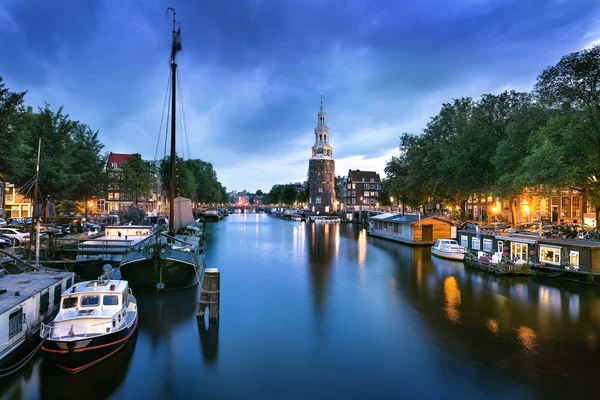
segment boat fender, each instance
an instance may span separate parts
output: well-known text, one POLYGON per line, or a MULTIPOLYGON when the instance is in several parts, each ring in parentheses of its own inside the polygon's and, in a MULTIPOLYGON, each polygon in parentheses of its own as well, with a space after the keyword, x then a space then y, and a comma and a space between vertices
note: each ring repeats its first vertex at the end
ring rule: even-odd
POLYGON ((161 282, 156 285, 156 286, 158 290, 160 290, 164 289, 165 286, 164 283, 161 282))
POLYGON ((165 247, 161 248, 161 252, 164 253, 165 252, 165 248, 163 248, 165 247))
POLYGON ((153 248, 152 249, 151 247, 150 252, 153 253, 153 248))

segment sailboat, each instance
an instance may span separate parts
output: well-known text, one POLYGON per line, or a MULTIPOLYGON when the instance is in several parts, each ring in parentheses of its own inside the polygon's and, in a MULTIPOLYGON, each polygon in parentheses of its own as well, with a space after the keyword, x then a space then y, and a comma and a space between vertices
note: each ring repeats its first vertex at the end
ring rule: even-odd
POLYGON ((175 9, 169 8, 173 13, 173 38, 171 54, 171 145, 170 154, 171 176, 169 194, 169 208, 168 230, 157 229, 153 234, 126 250, 119 266, 123 279, 128 281, 131 285, 162 290, 168 290, 181 289, 201 283, 204 273, 204 244, 202 228, 201 224, 195 221, 192 208, 192 203, 190 199, 179 197, 175 198, 175 169, 176 153, 175 148, 176 110, 176 53, 181 49, 180 42, 180 29, 175 30, 178 24, 175 17, 175 9))

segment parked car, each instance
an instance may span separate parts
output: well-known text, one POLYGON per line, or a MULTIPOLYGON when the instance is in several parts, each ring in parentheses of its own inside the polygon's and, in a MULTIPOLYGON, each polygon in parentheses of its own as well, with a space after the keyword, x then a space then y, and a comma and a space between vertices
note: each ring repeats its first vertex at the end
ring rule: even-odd
POLYGON ((1 228, 7 225, 7 223, 5 219, 1 218, 0 219, 0 228, 1 228))
POLYGON ((5 228, 0 228, 0 234, 9 237, 13 241, 14 245, 19 246, 17 245, 28 243, 30 239, 30 234, 26 231, 21 229, 13 228, 5 228))
POLYGON ((56 217, 51 220, 52 224, 60 225, 62 228, 64 233, 79 233, 87 231, 85 224, 85 219, 73 217, 56 217))
POLYGON ((13 243, 12 239, 6 236, 2 235, 0 235, 0 248, 5 248, 11 246, 13 243))
POLYGON ((13 224, 22 224, 24 223, 24 219, 20 218, 10 218, 6 220, 6 221, 8 225, 13 224))
POLYGON ((64 235, 62 227, 60 225, 50 224, 45 224, 47 225, 43 225, 44 231, 48 233, 51 236, 60 236, 64 235))

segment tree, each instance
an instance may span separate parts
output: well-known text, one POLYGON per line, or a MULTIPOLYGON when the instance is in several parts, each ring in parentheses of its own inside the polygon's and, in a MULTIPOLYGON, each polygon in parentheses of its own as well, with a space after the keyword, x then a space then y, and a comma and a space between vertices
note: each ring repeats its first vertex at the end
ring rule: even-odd
POLYGON ((50 105, 46 103, 44 108, 38 108, 38 114, 25 114, 20 128, 21 142, 14 151, 14 161, 12 166, 13 174, 13 181, 20 187, 23 194, 31 194, 32 179, 35 175, 36 169, 38 142, 41 138, 41 155, 40 160, 38 201, 42 203, 42 210, 46 209, 47 202, 52 199, 56 200, 69 199, 73 198, 74 188, 73 182, 76 181, 76 174, 71 170, 72 144, 72 136, 78 123, 70 120, 68 114, 63 114, 63 106, 54 112, 50 109, 50 105))
POLYGON ((15 152, 15 148, 19 145, 20 137, 18 133, 18 129, 24 114, 23 107, 23 100, 26 92, 19 93, 10 91, 3 82, 2 76, 0 79, 0 175, 8 176, 12 174, 13 156, 15 152))
POLYGON ((119 210, 118 213, 120 220, 124 222, 129 222, 130 221, 135 225, 142 225, 145 217, 145 212, 141 207, 133 206, 128 208, 119 210))
POLYGON ((101 173, 106 162, 106 158, 100 153, 104 146, 98 139, 98 131, 94 131, 88 126, 81 123, 77 123, 72 138, 71 148, 70 169, 73 175, 73 179, 71 182, 73 186, 73 198, 76 200, 82 200, 85 205, 85 216, 88 217, 88 199, 98 196, 104 184, 105 174, 101 173))
POLYGON ((147 198, 151 191, 153 186, 153 179, 150 167, 145 163, 144 163, 140 154, 134 153, 127 161, 123 167, 121 186, 122 192, 126 193, 126 196, 132 199, 136 207, 138 203, 138 199, 142 197, 147 198))
POLYGON ((531 168, 544 157, 565 157, 564 162, 569 160, 566 171, 561 170, 561 182, 570 179, 570 185, 582 188, 596 207, 596 223, 600 225, 600 92, 600 44, 590 48, 564 56, 557 64, 546 69, 538 76, 535 91, 540 101, 560 115, 553 118, 547 129, 542 130, 535 153, 528 163, 531 168))

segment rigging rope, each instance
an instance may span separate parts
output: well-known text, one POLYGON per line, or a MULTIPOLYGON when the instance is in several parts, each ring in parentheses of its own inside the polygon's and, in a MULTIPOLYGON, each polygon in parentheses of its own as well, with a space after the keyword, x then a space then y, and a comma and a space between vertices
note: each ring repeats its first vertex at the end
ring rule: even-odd
POLYGON ((158 137, 157 142, 154 159, 156 161, 157 158, 160 141, 162 129, 165 113, 165 109, 167 105, 169 91, 171 84, 171 76, 169 73, 169 75, 166 88, 165 97, 163 105, 163 108, 161 116, 161 121, 159 129, 159 133, 158 137))

